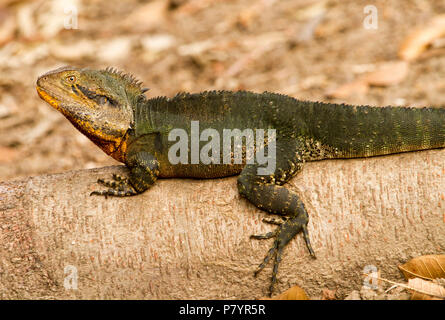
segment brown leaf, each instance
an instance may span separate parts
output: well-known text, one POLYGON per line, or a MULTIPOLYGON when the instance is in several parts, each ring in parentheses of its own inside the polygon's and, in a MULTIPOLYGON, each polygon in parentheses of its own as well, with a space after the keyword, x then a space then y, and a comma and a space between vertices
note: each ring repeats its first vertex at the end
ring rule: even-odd
POLYGON ((198 13, 219 1, 217 0, 193 0, 189 1, 185 0, 176 0, 174 1, 170 1, 170 7, 175 6, 174 2, 179 2, 179 5, 177 6, 176 13, 180 15, 190 15, 198 13))
POLYGON ((14 148, 4 147, 0 146, 0 163, 9 163, 13 161, 17 158, 18 154, 17 150, 13 149, 14 148))
POLYGON ((260 299, 264 300, 310 300, 303 289, 297 286, 293 286, 293 287, 276 296, 270 297, 272 298, 268 298, 266 297, 260 299))
POLYGON ((322 290, 322 300, 336 300, 336 290, 330 290, 325 288, 325 289, 322 290))
POLYGON ((429 24, 415 31, 406 38, 403 42, 399 49, 398 56, 407 61, 415 60, 434 40, 439 38, 445 35, 445 15, 439 15, 434 18, 429 24))
POLYGON ((408 72, 408 63, 405 61, 394 61, 386 63, 381 67, 376 70, 376 71, 369 73, 364 76, 364 80, 370 85, 377 86, 388 86, 397 84, 401 82, 406 76, 408 72))
POLYGON ((430 281, 425 280, 418 278, 408 279, 408 285, 412 293, 411 300, 432 300, 445 299, 445 288, 437 284, 430 281))
POLYGON ((324 14, 326 12, 328 4, 328 1, 324 0, 320 0, 316 1, 310 1, 308 5, 304 5, 300 8, 295 10, 293 14, 296 19, 301 21, 313 19, 314 18, 324 14))
POLYGON ((138 8, 124 19, 119 25, 124 29, 129 30, 137 32, 143 32, 151 30, 158 26, 166 21, 168 8, 168 1, 161 0, 157 0, 148 3, 138 8))
POLYGON ((255 21, 261 16, 262 12, 274 4, 275 0, 269 0, 267 1, 258 1, 244 9, 241 10, 241 11, 236 18, 235 24, 236 24, 245 28, 248 28, 255 21))
POLYGON ((337 88, 329 91, 326 94, 327 97, 332 98, 343 99, 348 97, 352 95, 363 95, 367 93, 369 89, 369 86, 367 82, 362 79, 358 79, 351 82, 344 84, 337 88))
POLYGON ((418 277, 430 280, 437 278, 445 278, 445 255, 427 255, 423 256, 417 257, 402 265, 399 268, 407 279, 418 277))
POLYGON ((408 284, 397 283, 390 280, 378 277, 378 279, 392 284, 396 286, 410 290, 413 293, 411 297, 412 300, 434 300, 441 299, 439 300, 445 299, 445 288, 440 285, 440 282, 437 283, 429 281, 418 278, 410 279, 408 280, 408 284))
POLYGON ((366 74, 348 83, 342 85, 333 90, 327 92, 325 96, 332 98, 343 99, 353 95, 362 95, 366 94, 370 86, 388 86, 400 83, 406 76, 408 72, 408 63, 405 61, 391 61, 385 63, 377 68, 377 70, 366 74))
POLYGON ((14 38, 14 33, 16 29, 16 21, 13 15, 8 11, 0 8, 0 46, 8 42, 14 38))
POLYGON ((97 49, 97 43, 87 39, 83 39, 78 41, 69 43, 61 42, 53 42, 49 49, 51 55, 56 58, 61 60, 68 61, 77 61, 83 59, 90 59, 94 57, 96 53, 97 49))

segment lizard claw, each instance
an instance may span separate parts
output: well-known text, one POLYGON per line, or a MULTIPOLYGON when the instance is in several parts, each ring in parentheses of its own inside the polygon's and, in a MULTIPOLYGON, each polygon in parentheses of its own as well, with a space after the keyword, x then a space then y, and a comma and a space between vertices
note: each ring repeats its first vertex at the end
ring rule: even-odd
POLYGON ((287 219, 281 222, 274 219, 264 219, 263 221, 267 223, 278 225, 278 226, 274 231, 259 235, 251 235, 251 238, 258 239, 264 239, 275 238, 272 246, 269 250, 262 262, 254 273, 255 278, 266 265, 273 256, 275 258, 273 267, 271 283, 269 290, 269 295, 273 293, 273 288, 277 280, 278 267, 281 261, 282 252, 284 248, 298 233, 302 232, 305 242, 312 257, 315 258, 315 254, 310 243, 309 237, 306 224, 301 221, 298 216, 295 216, 287 219))
POLYGON ((130 183, 127 178, 114 174, 113 175, 113 180, 106 180, 99 178, 96 182, 110 188, 108 190, 100 191, 94 191, 89 194, 91 195, 96 195, 105 196, 106 199, 109 196, 116 196, 121 197, 134 195, 139 194, 130 183))

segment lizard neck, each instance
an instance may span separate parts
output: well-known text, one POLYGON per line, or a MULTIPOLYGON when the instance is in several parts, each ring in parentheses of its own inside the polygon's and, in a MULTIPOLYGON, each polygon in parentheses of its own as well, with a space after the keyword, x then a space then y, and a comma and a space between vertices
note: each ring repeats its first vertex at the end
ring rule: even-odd
POLYGON ((94 126, 93 124, 87 122, 75 117, 68 117, 67 115, 68 120, 81 132, 108 155, 112 157, 116 160, 120 162, 125 163, 127 148, 129 137, 129 130, 120 132, 111 131, 106 128, 94 126))

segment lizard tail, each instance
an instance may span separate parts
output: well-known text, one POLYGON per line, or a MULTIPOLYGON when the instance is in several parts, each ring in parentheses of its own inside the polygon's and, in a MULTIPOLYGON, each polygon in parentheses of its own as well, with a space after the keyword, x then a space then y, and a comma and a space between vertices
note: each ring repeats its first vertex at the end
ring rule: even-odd
POLYGON ((339 105, 334 108, 330 105, 324 105, 322 110, 318 110, 318 117, 324 125, 314 134, 323 142, 338 149, 340 157, 365 157, 412 151, 441 148, 445 148, 445 108, 376 107, 339 105), (329 128, 329 133, 322 127, 329 128))

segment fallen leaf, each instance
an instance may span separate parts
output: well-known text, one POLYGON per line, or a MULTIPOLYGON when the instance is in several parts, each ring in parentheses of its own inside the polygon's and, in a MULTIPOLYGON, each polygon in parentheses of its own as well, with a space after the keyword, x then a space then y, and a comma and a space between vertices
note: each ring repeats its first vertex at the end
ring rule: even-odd
POLYGON ((325 288, 325 289, 322 290, 322 300, 336 300, 336 290, 330 290, 325 288))
POLYGON ((102 44, 99 49, 97 53, 98 58, 103 61, 110 63, 120 60, 128 56, 133 46, 134 42, 132 38, 128 37, 117 37, 119 38, 114 38, 102 44))
POLYGON ((49 48, 50 54, 56 58, 61 60, 68 61, 75 61, 83 59, 89 59, 93 58, 96 54, 97 47, 97 43, 89 40, 84 39, 84 40, 77 41, 72 43, 64 43, 54 42, 49 48))
POLYGON ((266 0, 268 1, 261 0, 263 1, 258 1, 256 2, 252 5, 242 10, 241 11, 238 15, 235 20, 235 24, 236 24, 245 28, 247 28, 256 20, 261 16, 261 13, 269 7, 273 5, 276 0, 266 0))
POLYGON ((427 255, 423 256, 417 257, 402 265, 398 267, 404 275, 406 279, 416 278, 417 277, 430 280, 437 278, 445 278, 445 255, 427 255))
POLYGON ((294 286, 289 289, 278 295, 274 296, 270 298, 266 297, 260 299, 262 300, 310 300, 303 289, 297 286, 294 286))
POLYGON ((8 163, 13 161, 17 158, 18 154, 17 150, 13 149, 14 148, 4 147, 0 146, 0 163, 8 163))
POLYGON ((133 31, 140 32, 148 31, 156 27, 165 22, 168 9, 168 1, 160 0, 156 0, 148 3, 138 8, 123 20, 120 24, 122 28, 133 31))
POLYGON ((210 49, 215 47, 216 43, 214 41, 210 40, 206 40, 204 41, 195 42, 187 44, 186 44, 179 46, 177 50, 179 55, 184 56, 196 56, 200 55, 204 52, 210 50, 210 49))
POLYGON ((411 300, 432 300, 445 299, 445 288, 435 283, 419 278, 408 279, 408 285, 412 293, 411 300))
POLYGON ((433 48, 445 48, 445 37, 441 37, 443 38, 439 38, 432 41, 431 46, 433 48))
POLYGON ((370 86, 388 86, 400 83, 406 76, 408 72, 408 62, 404 61, 390 61, 381 65, 374 71, 365 74, 354 80, 327 92, 326 96, 330 98, 344 99, 352 95, 362 95, 366 94, 370 86))
POLYGON ((388 86, 397 84, 401 82, 406 76, 408 72, 408 62, 404 61, 391 61, 393 62, 386 63, 375 71, 364 75, 364 79, 369 85, 376 86, 388 86))
POLYGON ((19 111, 19 108, 16 100, 14 96, 4 93, 0 98, 0 118, 6 117, 11 115, 16 112, 19 111))
POLYGON ((352 95, 363 95, 367 93, 369 89, 369 86, 367 82, 362 79, 358 79, 351 82, 341 85, 341 86, 327 92, 326 93, 325 95, 330 98, 343 99, 348 97, 352 95))
POLYGON ((319 0, 321 1, 316 1, 309 4, 299 9, 298 8, 294 14, 294 15, 297 20, 306 20, 314 18, 324 14, 325 13, 327 9, 328 1, 324 0, 319 0))
POLYGON ((38 31, 33 13, 36 11, 37 7, 40 3, 36 2, 32 2, 30 3, 25 3, 18 6, 16 16, 18 31, 23 38, 31 39, 37 37, 38 31))
POLYGON ((435 40, 445 35, 445 15, 439 15, 434 18, 430 23, 418 29, 408 36, 402 43, 399 49, 398 54, 401 58, 407 61, 412 61, 419 57, 420 54, 425 51, 428 46, 435 40))
POLYGON ((158 34, 156 35, 152 35, 146 36, 140 39, 140 42, 144 50, 152 52, 160 52, 168 49, 174 46, 176 41, 175 37, 169 34, 158 34))
POLYGON ((399 287, 409 290, 413 293, 411 297, 412 300, 430 300, 445 299, 445 289, 438 283, 433 282, 425 280, 418 278, 409 279, 407 284, 393 282, 393 281, 379 277, 376 278, 379 280, 384 281, 392 284, 399 287))
POLYGON ((176 6, 176 13, 180 15, 188 15, 195 14, 210 6, 219 1, 220 0, 193 0, 189 1, 185 0, 174 0, 176 1, 170 1, 170 5, 168 6, 172 7, 172 2, 173 2, 173 6, 175 9, 175 2, 179 2, 179 5, 176 6))
POLYGON ((9 11, 0 9, 0 46, 10 41, 14 38, 14 33, 17 27, 15 18, 14 17, 9 11))

